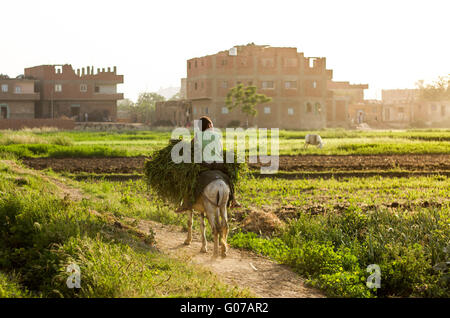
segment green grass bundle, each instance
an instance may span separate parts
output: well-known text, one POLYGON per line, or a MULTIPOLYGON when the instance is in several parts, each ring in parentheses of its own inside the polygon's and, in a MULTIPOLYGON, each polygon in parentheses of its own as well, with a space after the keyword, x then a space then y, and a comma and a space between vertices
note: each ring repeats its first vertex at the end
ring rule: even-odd
MULTIPOLYGON (((228 175, 235 186, 242 175, 247 169, 246 163, 237 163, 235 158, 234 163, 194 163, 194 151, 192 143, 188 143, 191 148, 191 163, 186 163, 182 162, 177 164, 172 161, 171 154, 172 148, 179 142, 187 143, 186 141, 174 140, 170 140, 169 145, 164 148, 157 151, 152 155, 152 159, 145 162, 144 171, 147 184, 164 200, 176 205, 180 204, 184 198, 189 198, 192 204, 195 200, 195 189, 200 173, 207 170, 220 170, 228 175)), ((226 151, 223 151, 223 158, 226 158, 226 151)))

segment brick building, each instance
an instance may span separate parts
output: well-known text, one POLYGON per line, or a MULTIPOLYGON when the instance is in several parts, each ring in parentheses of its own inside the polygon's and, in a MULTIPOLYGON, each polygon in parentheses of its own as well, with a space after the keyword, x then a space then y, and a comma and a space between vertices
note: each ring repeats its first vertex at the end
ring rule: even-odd
POLYGON ((35 118, 35 103, 40 99, 40 94, 35 91, 35 81, 33 80, 22 78, 17 78, 11 79, 3 75, 0 79, 0 119, 31 119, 35 118))
POLYGON ((64 65, 43 65, 27 68, 25 70, 25 77, 36 79, 36 87, 40 94, 40 98, 36 101, 35 112, 35 118, 51 118, 68 117, 80 121, 115 121, 117 116, 117 101, 123 98, 123 93, 117 93, 117 84, 123 83, 123 75, 116 75, 116 67, 104 69, 97 68, 97 72, 94 72, 94 67, 90 66, 80 69, 74 70, 71 65, 66 64, 64 65))
POLYGON ((192 102, 188 100, 169 100, 171 101, 157 102, 155 108, 155 114, 152 119, 152 125, 159 126, 173 126, 184 127, 190 124, 192 120, 197 119, 192 117, 192 102))
POLYGON ((360 121, 364 117, 365 111, 364 90, 369 88, 367 84, 351 84, 348 82, 335 82, 331 80, 327 82, 327 87, 331 92, 330 97, 327 101, 327 127, 347 127, 353 123, 360 121))
POLYGON ((189 59, 187 65, 186 96, 192 103, 192 109, 193 117, 197 118, 203 115, 210 116, 218 127, 224 127, 233 121, 239 121, 242 126, 245 121, 245 115, 237 109, 230 111, 225 107, 225 100, 229 89, 240 83, 257 86, 259 92, 272 98, 271 102, 257 106, 258 113, 251 123, 260 127, 276 127, 290 129, 317 129, 326 127, 326 102, 329 96, 327 88, 327 81, 332 79, 332 71, 326 69, 326 58, 305 57, 303 53, 299 53, 296 48, 282 47, 274 47, 252 44, 244 46, 235 46, 230 50, 202 57, 189 59))
POLYGON ((417 89, 389 89, 387 90, 382 90, 383 110, 383 121, 397 127, 403 128, 411 125, 418 126, 416 125, 432 127, 450 127, 450 100, 442 100, 428 101, 420 98, 420 91, 417 89))

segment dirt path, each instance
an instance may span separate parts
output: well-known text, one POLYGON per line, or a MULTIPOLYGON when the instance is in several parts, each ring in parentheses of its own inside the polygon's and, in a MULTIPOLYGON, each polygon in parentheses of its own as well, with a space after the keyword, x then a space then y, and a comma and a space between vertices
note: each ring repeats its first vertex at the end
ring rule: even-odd
POLYGON ((88 197, 84 195, 80 189, 75 188, 68 185, 63 182, 65 180, 63 177, 62 181, 57 178, 47 175, 35 170, 31 169, 24 168, 19 165, 15 162, 10 160, 2 160, 2 162, 9 166, 15 173, 23 175, 29 174, 32 175, 37 176, 48 182, 52 183, 57 186, 58 190, 59 190, 58 195, 62 198, 66 198, 75 201, 79 201, 83 199, 88 197))
POLYGON ((254 254, 250 252, 230 248, 226 258, 222 258, 212 259, 212 243, 208 241, 208 253, 200 253, 201 243, 200 234, 193 230, 193 240, 190 246, 182 244, 186 238, 186 233, 181 231, 179 227, 163 225, 159 223, 151 221, 140 221, 138 227, 142 231, 147 232, 152 228, 156 237, 157 247, 163 252, 172 256, 181 258, 209 269, 227 284, 250 289, 256 296, 269 298, 280 297, 298 298, 301 297, 325 297, 320 292, 312 288, 306 287, 303 279, 285 266, 277 264, 266 258, 254 254))

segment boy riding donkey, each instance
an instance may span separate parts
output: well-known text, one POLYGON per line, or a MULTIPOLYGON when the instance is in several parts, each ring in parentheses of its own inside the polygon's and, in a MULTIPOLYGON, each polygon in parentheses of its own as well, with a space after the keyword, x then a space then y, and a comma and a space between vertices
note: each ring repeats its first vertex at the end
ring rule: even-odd
MULTIPOLYGON (((201 164, 210 169, 201 173, 197 181, 196 191, 196 195, 211 182, 217 179, 222 179, 227 183, 230 189, 230 194, 227 206, 231 208, 241 207, 240 203, 235 198, 235 192, 234 185, 223 163, 210 163, 203 161, 201 164)), ((196 144, 195 140, 197 139, 197 143, 201 145, 201 152, 203 153, 204 148, 209 144, 214 143, 214 146, 212 150, 212 156, 220 155, 221 157, 223 148, 221 140, 221 135, 213 130, 213 124, 211 119, 206 116, 202 116, 199 120, 199 128, 203 133, 199 135, 195 135, 191 141, 192 147, 196 144), (214 140, 210 141, 209 139, 202 138, 205 132, 211 135, 214 140), (215 152, 220 149, 219 155, 215 152)), ((185 197, 180 207, 175 212, 179 213, 193 209, 192 208, 193 202, 187 197, 185 197)))

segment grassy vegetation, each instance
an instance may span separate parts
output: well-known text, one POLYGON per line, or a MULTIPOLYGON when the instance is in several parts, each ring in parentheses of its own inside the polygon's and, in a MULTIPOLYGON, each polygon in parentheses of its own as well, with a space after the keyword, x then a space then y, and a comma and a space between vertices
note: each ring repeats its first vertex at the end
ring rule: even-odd
MULTIPOLYGON (((170 137, 170 132, 144 131, 120 132, 100 132, 78 131, 65 132, 53 131, 35 132, 31 131, 19 132, 2 131, 0 135, 0 153, 12 153, 19 157, 65 157, 132 156, 149 155, 154 151, 165 147, 170 137)), ((325 155, 374 154, 424 154, 450 153, 450 130, 421 130, 369 132, 361 131, 336 130, 308 131, 280 131, 279 154, 284 155, 321 154, 325 155), (312 147, 306 150, 303 149, 304 136, 308 133, 319 133, 325 141, 325 145, 323 149, 312 147)))
POLYGON ((350 178, 342 180, 267 180, 249 181, 240 186, 240 195, 248 206, 258 207, 271 206, 274 211, 281 209, 277 215, 283 216, 282 208, 286 206, 294 207, 295 215, 275 237, 259 237, 253 233, 238 233, 230 238, 230 243, 236 247, 247 248, 266 255, 288 265, 301 274, 309 278, 312 285, 322 288, 331 296, 370 297, 405 296, 448 297, 450 277, 446 263, 449 259, 450 209, 450 183, 447 177, 435 176, 412 178, 350 178), (379 264, 382 274, 382 287, 376 291, 370 291, 365 285, 367 276, 366 267, 371 264, 379 264))
POLYGON ((170 258, 156 252, 131 232, 110 225, 104 217, 93 215, 87 202, 75 202, 60 198, 57 187, 36 175, 16 172, 4 163, 0 163, 0 249, 0 290, 3 297, 31 296, 44 297, 248 297, 249 293, 222 284, 209 272, 170 258), (70 263, 77 263, 81 270, 81 289, 69 289, 66 284, 69 273, 65 272, 70 263))
POLYGON ((269 256, 282 263, 289 265, 297 272, 308 278, 311 285, 321 288, 330 296, 343 297, 389 297, 394 296, 409 297, 413 296, 426 297, 449 297, 448 283, 450 279, 446 263, 449 256, 445 249, 448 248, 449 208, 441 210, 435 209, 419 209, 413 212, 401 210, 394 213, 386 209, 366 211, 348 210, 341 214, 313 215, 302 214, 287 224, 279 236, 272 238, 259 237, 254 233, 237 233, 230 238, 230 244, 236 247, 250 249, 269 256), (372 290, 366 287, 367 272, 366 267, 371 264, 378 264, 381 269, 381 288, 372 290))
MULTIPOLYGON (((284 226, 273 234, 244 232, 237 221, 232 224, 229 242, 233 247, 249 249, 287 265, 308 279, 309 283, 322 289, 330 296, 357 297, 383 297, 400 296, 449 297, 450 221, 450 182, 447 176, 434 175, 429 177, 391 178, 380 177, 331 179, 244 179, 237 188, 239 201, 245 206, 239 211, 229 211, 242 219, 252 209, 268 211, 284 221, 284 226), (366 266, 377 263, 381 269, 381 288, 376 291, 366 288, 366 266)), ((0 163, 0 297, 246 297, 248 293, 222 285, 209 273, 157 253, 133 233, 113 226, 104 218, 91 214, 92 210, 122 218, 150 219, 167 224, 187 225, 185 216, 173 213, 173 208, 160 200, 142 180, 115 182, 92 178, 81 181, 67 181, 93 198, 76 202, 62 199, 54 185, 34 175, 14 172, 10 167, 0 163), (67 289, 65 282, 68 276, 66 266, 72 263, 80 264, 82 274, 82 290, 67 289)), ((167 145, 171 133, 146 131, 126 132, 61 132, 53 130, 29 130, 17 133, 0 132, 0 157, 101 157, 147 155, 167 145)), ((318 132, 326 140, 322 150, 313 147, 303 151, 304 136, 310 132, 280 131, 280 155, 313 154, 347 155, 352 154, 401 154, 450 153, 450 130, 366 131, 324 130, 318 132)), ((58 173, 46 172, 58 178, 58 173)))
MULTIPOLYGON (((401 296, 448 297, 449 274, 445 262, 449 260, 450 202, 448 196, 450 185, 448 178, 439 176, 410 178, 350 178, 342 180, 304 180, 250 179, 243 182, 238 188, 238 199, 249 209, 268 208, 282 219, 286 205, 294 215, 285 216, 286 224, 279 232, 269 236, 240 231, 238 223, 233 223, 229 242, 233 247, 249 249, 268 256, 281 263, 287 264, 299 273, 309 279, 309 283, 324 290, 329 296, 348 297, 380 297, 401 296), (381 268, 382 287, 378 290, 371 290, 366 287, 366 280, 369 275, 365 268, 371 264, 378 264, 381 268)), ((185 225, 186 217, 173 213, 173 208, 158 200, 142 180, 123 182, 111 182, 103 180, 87 180, 73 183, 95 198, 90 204, 100 211, 112 211, 118 216, 151 219, 168 224, 185 225)))
POLYGON ((1 272, 0 273, 0 298, 27 298, 31 297, 31 294, 18 283, 18 279, 12 275, 7 275, 1 272))

